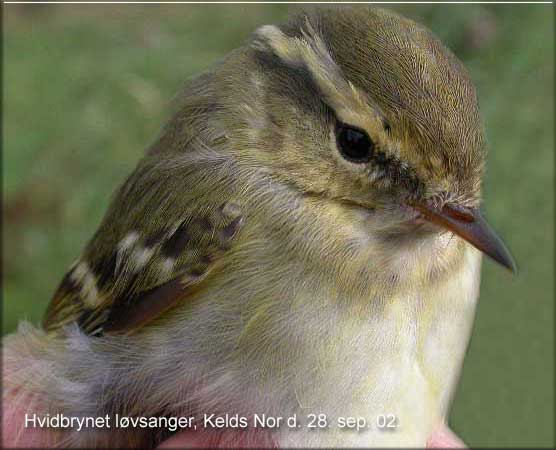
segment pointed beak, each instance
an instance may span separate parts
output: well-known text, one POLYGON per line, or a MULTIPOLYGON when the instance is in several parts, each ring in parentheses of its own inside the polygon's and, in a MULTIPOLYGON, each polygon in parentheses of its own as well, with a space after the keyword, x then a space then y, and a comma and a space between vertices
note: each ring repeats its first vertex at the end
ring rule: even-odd
POLYGON ((448 230, 456 234, 497 262, 516 274, 516 265, 511 255, 505 245, 481 215, 478 209, 465 208, 452 204, 446 204, 440 209, 421 203, 411 205, 422 214, 423 218, 430 222, 448 230))

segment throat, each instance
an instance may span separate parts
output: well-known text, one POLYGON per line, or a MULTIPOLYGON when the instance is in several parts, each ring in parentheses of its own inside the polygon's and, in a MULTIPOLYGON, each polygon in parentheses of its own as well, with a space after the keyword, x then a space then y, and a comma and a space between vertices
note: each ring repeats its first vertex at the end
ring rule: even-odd
MULTIPOLYGON (((447 415, 466 349, 473 320, 478 291, 480 256, 473 248, 464 255, 458 269, 425 284, 391 290, 384 296, 376 286, 363 293, 350 292, 350 298, 344 298, 345 292, 336 297, 323 300, 331 291, 323 286, 318 290, 301 293, 303 300, 296 303, 312 309, 311 313, 299 311, 294 314, 300 318, 297 329, 298 357, 295 364, 297 376, 296 401, 306 409, 316 408, 330 416, 357 415, 373 418, 388 413, 405 425, 399 436, 420 436, 424 432, 430 433, 435 425, 447 415)), ((386 441, 376 440, 381 445, 391 445, 386 441)))

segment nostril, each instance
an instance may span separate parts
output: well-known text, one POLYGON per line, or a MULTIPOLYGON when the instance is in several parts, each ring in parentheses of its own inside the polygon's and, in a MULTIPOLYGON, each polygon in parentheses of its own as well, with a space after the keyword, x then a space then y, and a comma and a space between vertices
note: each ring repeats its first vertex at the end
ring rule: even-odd
POLYGON ((476 214, 473 209, 459 205, 455 204, 447 204, 442 208, 445 212, 455 219, 466 222, 472 222, 476 221, 476 214))

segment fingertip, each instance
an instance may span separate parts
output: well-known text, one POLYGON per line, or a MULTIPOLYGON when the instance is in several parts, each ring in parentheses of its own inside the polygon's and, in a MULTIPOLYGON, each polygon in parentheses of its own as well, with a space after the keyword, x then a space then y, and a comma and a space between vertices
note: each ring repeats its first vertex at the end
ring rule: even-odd
POLYGON ((432 435, 427 443, 427 448, 467 448, 464 442, 445 424, 440 424, 434 431, 432 435))

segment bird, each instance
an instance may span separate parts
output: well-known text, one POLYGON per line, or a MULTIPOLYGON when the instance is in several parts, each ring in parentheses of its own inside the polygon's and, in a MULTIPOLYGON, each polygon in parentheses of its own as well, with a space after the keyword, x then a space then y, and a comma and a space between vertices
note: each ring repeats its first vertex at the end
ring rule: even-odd
MULTIPOLYGON (((74 417, 161 417, 194 416, 199 426, 214 427, 213 417, 219 417, 245 439, 280 447, 424 447, 435 425, 446 421, 470 337, 479 291, 482 254, 514 272, 516 267, 510 253, 480 213, 487 146, 476 90, 463 64, 428 29, 392 11, 371 6, 322 6, 294 12, 285 24, 259 26, 244 44, 207 71, 190 80, 179 98, 177 109, 126 181, 117 190, 98 229, 60 283, 40 327, 25 323, 6 340, 9 366, 18 368, 7 389, 22 386, 39 394, 46 412, 74 417), (296 418, 294 425, 253 427, 253 417, 296 418), (348 426, 361 420, 361 430, 348 426)), ((155 447, 168 433, 160 428, 62 429, 57 444, 71 447, 155 447)))

